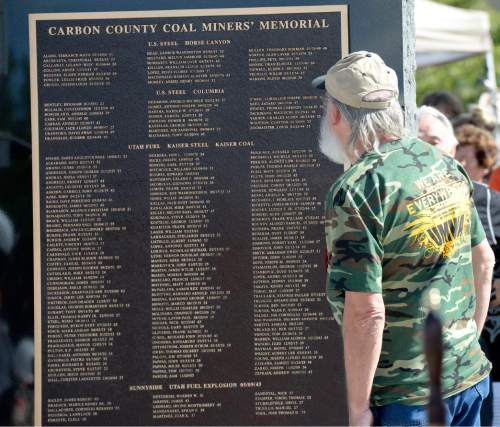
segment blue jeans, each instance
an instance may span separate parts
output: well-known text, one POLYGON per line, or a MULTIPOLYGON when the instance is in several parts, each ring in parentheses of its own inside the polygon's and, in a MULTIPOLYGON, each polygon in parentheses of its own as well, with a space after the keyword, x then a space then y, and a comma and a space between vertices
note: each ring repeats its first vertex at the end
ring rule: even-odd
MULTIPOLYGON (((444 400, 445 408, 446 425, 451 426, 480 426, 480 419, 481 405, 488 395, 490 390, 489 376, 475 385, 463 391, 444 400)), ((376 426, 424 426, 428 425, 427 412, 427 405, 408 405, 397 403, 394 403, 383 406, 372 408, 373 413, 376 426)))

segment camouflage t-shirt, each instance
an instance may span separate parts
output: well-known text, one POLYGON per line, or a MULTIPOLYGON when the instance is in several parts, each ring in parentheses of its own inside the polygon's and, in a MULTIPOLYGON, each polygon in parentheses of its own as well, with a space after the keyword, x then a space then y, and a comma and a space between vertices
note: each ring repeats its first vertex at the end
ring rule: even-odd
POLYGON ((448 397, 474 385, 489 374, 491 365, 479 347, 477 329, 473 316, 475 311, 475 294, 471 258, 471 247, 481 243, 485 235, 472 200, 472 183, 459 163, 419 139, 404 139, 380 145, 379 151, 367 152, 335 182, 328 194, 326 202, 326 239, 328 254, 327 297, 336 320, 341 324, 344 304, 344 290, 383 294, 386 316, 381 354, 375 376, 371 396, 371 405, 380 406, 398 401, 407 404, 425 404, 429 393, 427 368, 423 348, 423 327, 428 308, 429 292, 440 295, 439 313, 443 322, 444 349, 442 387, 444 397, 448 397))

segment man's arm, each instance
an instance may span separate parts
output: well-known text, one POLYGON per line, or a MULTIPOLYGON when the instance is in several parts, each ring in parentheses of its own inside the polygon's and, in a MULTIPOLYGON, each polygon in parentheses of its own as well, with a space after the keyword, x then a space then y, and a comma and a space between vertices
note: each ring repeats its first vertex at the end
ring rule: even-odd
POLYGON ((343 335, 349 417, 349 424, 355 426, 369 426, 374 422, 369 407, 371 390, 376 368, 379 360, 382 344, 382 338, 385 320, 385 308, 381 293, 356 292, 346 291, 345 296, 345 303, 343 319, 343 335))
POLYGON ((491 294, 493 269, 495 264, 495 256, 486 238, 484 239, 480 243, 472 247, 472 259, 474 280, 474 284, 476 295, 476 306, 474 318, 478 329, 478 334, 480 334, 483 328, 487 314, 491 294))

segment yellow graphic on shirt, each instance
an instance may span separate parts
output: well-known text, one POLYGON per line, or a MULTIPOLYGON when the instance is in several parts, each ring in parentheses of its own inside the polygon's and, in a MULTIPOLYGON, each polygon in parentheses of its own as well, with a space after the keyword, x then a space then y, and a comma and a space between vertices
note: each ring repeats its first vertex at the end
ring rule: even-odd
POLYGON ((452 175, 447 171, 436 171, 414 183, 420 192, 419 196, 407 202, 406 208, 413 220, 405 227, 405 231, 410 231, 409 236, 415 239, 416 243, 425 249, 427 257, 437 254, 449 258, 460 248, 470 243, 471 201, 469 186, 465 178, 452 175))

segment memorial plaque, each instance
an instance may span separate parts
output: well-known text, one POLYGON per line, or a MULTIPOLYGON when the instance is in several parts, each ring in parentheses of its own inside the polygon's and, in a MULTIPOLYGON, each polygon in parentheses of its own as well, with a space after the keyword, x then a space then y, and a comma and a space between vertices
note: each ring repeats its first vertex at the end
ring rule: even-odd
POLYGON ((323 6, 30 15, 33 142, 36 318, 36 422, 46 425, 329 425, 344 421, 345 403, 339 333, 325 299, 323 207, 324 196, 340 170, 321 156, 317 149, 318 120, 322 112, 321 96, 311 88, 311 80, 348 52, 347 5, 323 6))

